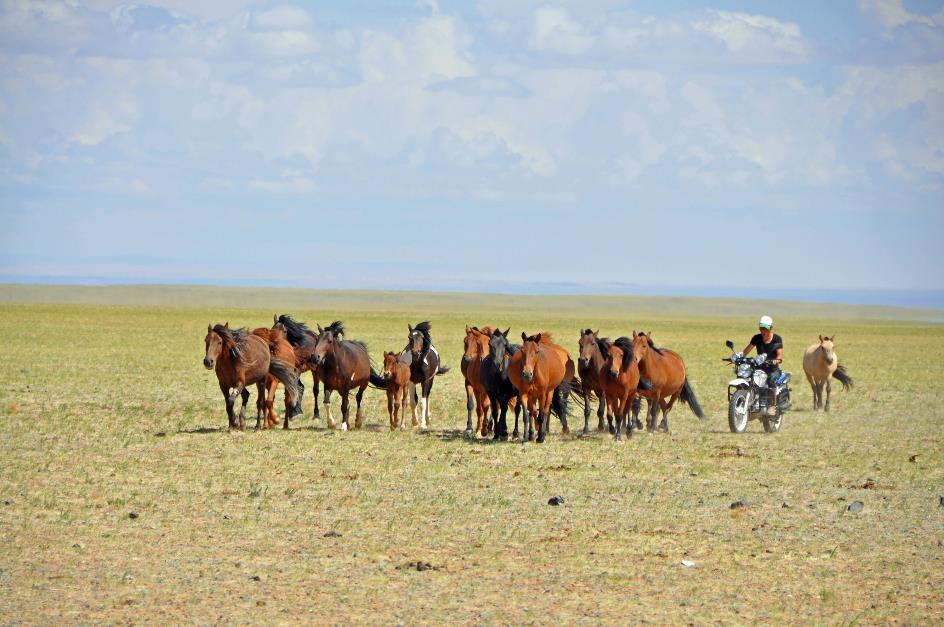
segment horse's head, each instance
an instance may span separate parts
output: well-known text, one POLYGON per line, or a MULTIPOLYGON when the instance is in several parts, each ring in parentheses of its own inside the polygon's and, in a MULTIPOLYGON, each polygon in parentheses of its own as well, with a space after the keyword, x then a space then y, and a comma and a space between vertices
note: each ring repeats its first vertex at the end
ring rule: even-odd
POLYGON ((595 352, 599 350, 598 345, 598 335, 599 331, 593 331, 588 328, 581 332, 579 343, 579 365, 584 368, 588 366, 595 352))
POLYGON ((205 338, 205 356, 203 362, 204 366, 209 370, 214 368, 217 360, 223 349, 223 339, 214 329, 212 325, 208 325, 208 332, 205 338))
POLYGON ((834 350, 834 345, 835 335, 831 337, 821 335, 819 336, 820 346, 824 353, 825 359, 827 365, 832 365, 836 358, 834 350))
POLYGON ((280 323, 275 323, 269 331, 269 335, 270 341, 278 342, 281 341, 288 341, 288 335, 286 327, 280 323))
POLYGON ((616 378, 629 367, 634 358, 633 343, 628 337, 621 337, 611 343, 608 343, 608 348, 605 369, 608 375, 613 378, 616 378))
POLYGON ((637 361, 640 362, 644 361, 648 355, 649 350, 654 347, 651 338, 651 332, 647 333, 641 331, 637 334, 634 330, 631 344, 633 353, 637 361))
POLYGON ((383 370, 382 375, 384 380, 392 379, 396 373, 399 357, 398 353, 385 351, 383 357, 383 370))
POLYGON ((408 324, 408 343, 407 345, 414 357, 419 357, 422 353, 424 349, 424 341, 425 337, 421 325, 425 324, 428 325, 428 323, 420 323, 416 328, 408 324))
POLYGON ((472 327, 466 326, 466 333, 464 339, 464 353, 461 361, 463 365, 468 366, 472 360, 482 356, 482 339, 485 334, 476 327, 472 327))
POLYGON ((339 340, 338 334, 334 324, 326 328, 322 329, 320 325, 317 326, 319 332, 316 345, 310 358, 318 368, 323 365, 326 355, 332 351, 339 340))
POLYGON ((489 350, 489 354, 493 360, 493 369, 500 373, 504 368, 504 363, 506 358, 510 352, 510 345, 507 338, 510 327, 503 332, 497 329, 490 334, 488 342, 489 350))
POLYGON ((534 377, 534 373, 538 357, 539 347, 542 336, 540 333, 534 336, 529 336, 524 332, 522 332, 523 347, 522 345, 523 361, 522 376, 525 381, 532 381, 534 377))

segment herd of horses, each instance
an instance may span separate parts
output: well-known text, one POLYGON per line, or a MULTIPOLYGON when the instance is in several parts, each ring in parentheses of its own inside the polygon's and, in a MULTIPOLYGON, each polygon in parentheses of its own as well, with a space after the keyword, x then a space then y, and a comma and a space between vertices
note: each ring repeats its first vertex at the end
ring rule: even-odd
MULTIPOLYGON (((669 430, 669 414, 677 401, 685 402, 699 419, 705 416, 688 381, 686 366, 680 354, 654 344, 651 333, 637 332, 611 340, 588 328, 580 331, 578 362, 547 331, 532 335, 522 332, 520 345, 509 340, 510 328, 466 326, 461 369, 465 381, 468 434, 500 440, 509 439, 507 410, 515 412, 513 439, 544 442, 550 429, 550 414, 557 415, 564 433, 568 433, 567 408, 572 396, 584 411, 583 434, 590 432, 591 403, 597 400, 598 431, 608 431, 618 440, 644 426, 638 418, 643 398, 648 403, 645 428, 651 432, 669 430)), ((313 419, 319 419, 318 388, 324 386, 323 402, 328 429, 338 427, 331 410, 331 392, 341 396, 341 430, 349 430, 350 395, 353 391, 356 404, 354 429, 363 424, 362 399, 368 385, 386 391, 390 430, 405 427, 407 409, 411 412, 413 427, 430 427, 429 397, 436 377, 448 373, 432 340, 430 322, 408 325, 407 343, 401 351, 384 351, 381 373, 375 371, 365 343, 346 339, 343 322, 337 321, 315 331, 288 315, 274 316, 272 328, 231 329, 228 324, 208 325, 203 366, 216 372, 231 429, 244 429, 250 385, 257 386, 256 428, 268 429, 279 423, 273 407, 277 385, 285 387, 284 429, 288 429, 290 419, 302 413, 303 373, 311 374, 314 399, 313 419), (237 414, 236 402, 243 401, 237 414)), ((823 407, 822 390, 826 389, 825 410, 829 411, 830 377, 838 378, 847 389, 852 382, 834 354, 832 338, 820 335, 820 342, 808 348, 803 365, 814 392, 814 408, 823 407)))
MULTIPOLYGON (((599 430, 608 430, 617 439, 643 426, 638 417, 641 397, 648 401, 647 429, 668 431, 668 415, 679 398, 700 418, 705 417, 687 380, 685 363, 676 352, 655 346, 650 334, 640 332, 611 341, 588 328, 580 333, 578 363, 547 331, 532 335, 522 332, 520 345, 508 339, 510 329, 466 327, 461 365, 467 396, 467 433, 502 440, 509 439, 507 413, 510 408, 515 414, 514 439, 543 442, 549 434, 551 413, 559 418, 564 433, 568 433, 567 406, 572 395, 584 409, 584 433, 588 433, 592 400, 598 401, 599 430), (657 426, 660 409, 663 417, 657 426)), ((284 429, 300 412, 305 388, 300 375, 310 372, 315 399, 313 419, 319 419, 318 390, 323 385, 327 427, 337 428, 330 404, 332 391, 341 396, 341 430, 349 430, 350 395, 353 391, 356 404, 354 429, 363 425, 362 398, 368 385, 386 391, 390 429, 404 428, 408 408, 412 415, 412 425, 427 429, 430 424, 429 396, 436 377, 448 373, 432 340, 430 322, 408 325, 407 345, 400 351, 384 352, 382 371, 375 372, 365 343, 344 338, 345 330, 340 320, 315 330, 285 314, 274 317, 272 328, 231 329, 228 324, 208 325, 205 347, 204 367, 215 370, 224 399, 230 428, 244 429, 250 386, 257 386, 256 428, 271 428, 279 423, 273 407, 277 384, 285 385, 284 429)))

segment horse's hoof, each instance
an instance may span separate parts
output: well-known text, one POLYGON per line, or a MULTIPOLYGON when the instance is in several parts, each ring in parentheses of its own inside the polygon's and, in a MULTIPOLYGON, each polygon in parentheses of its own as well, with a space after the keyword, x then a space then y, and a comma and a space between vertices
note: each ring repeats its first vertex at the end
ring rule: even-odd
POLYGON ((344 432, 348 431, 348 424, 346 423, 342 423, 340 429, 343 433, 344 432))

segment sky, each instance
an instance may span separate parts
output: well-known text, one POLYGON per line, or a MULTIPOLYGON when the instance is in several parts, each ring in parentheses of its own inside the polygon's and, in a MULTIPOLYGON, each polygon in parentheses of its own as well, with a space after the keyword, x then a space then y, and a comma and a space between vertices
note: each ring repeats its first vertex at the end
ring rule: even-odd
POLYGON ((944 290, 944 3, 901 0, 766 1, 622 0, 408 0, 283 2, 160 0, 137 4, 100 0, 0 1, 0 281, 192 282, 333 287, 435 288, 570 285, 577 289, 639 287, 828 290, 944 290))

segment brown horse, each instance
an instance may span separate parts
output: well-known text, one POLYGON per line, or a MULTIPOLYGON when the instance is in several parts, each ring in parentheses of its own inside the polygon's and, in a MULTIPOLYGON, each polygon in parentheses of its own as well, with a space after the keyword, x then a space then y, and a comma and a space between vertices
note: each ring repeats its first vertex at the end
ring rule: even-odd
POLYGON ((611 429, 616 440, 621 440, 623 421, 629 419, 627 431, 632 431, 633 419, 629 417, 629 410, 633 406, 640 385, 641 375, 634 353, 632 340, 624 336, 605 344, 605 363, 601 379, 601 384, 605 396, 608 418, 611 423, 615 420, 615 429, 611 429))
POLYGON ((340 339, 344 334, 344 328, 341 321, 336 321, 323 330, 319 325, 318 341, 311 359, 319 368, 319 379, 325 386, 324 399, 328 427, 333 429, 335 425, 330 409, 330 394, 332 390, 338 391, 342 398, 341 408, 342 412, 342 431, 349 430, 349 394, 351 390, 357 389, 355 400, 357 404, 356 413, 355 428, 361 428, 363 420, 361 409, 361 403, 364 391, 369 384, 381 389, 385 388, 385 382, 371 367, 367 346, 363 342, 340 339))
POLYGON ((544 442, 549 430, 549 418, 552 404, 558 404, 558 415, 562 423, 563 433, 569 433, 566 416, 566 400, 572 384, 575 380, 575 365, 566 350, 552 342, 552 335, 546 331, 533 336, 522 333, 523 344, 521 350, 511 357, 508 369, 508 377, 518 391, 520 402, 525 411, 523 441, 527 442, 533 438, 536 428, 538 444, 544 442))
MULTIPOLYGON (((274 318, 273 330, 280 327, 284 329, 296 355, 296 367, 300 374, 307 371, 311 372, 313 387, 312 396, 314 400, 313 420, 317 420, 320 416, 318 403, 319 387, 319 379, 317 366, 310 360, 319 336, 309 329, 305 323, 296 321, 288 313, 274 318)), ((302 413, 302 402, 304 394, 304 387, 299 378, 299 387, 300 391, 296 408, 293 412, 294 416, 302 413)))
POLYGON ((268 344, 261 338, 242 329, 231 330, 228 323, 224 325, 208 325, 208 332, 205 341, 205 356, 203 362, 206 369, 215 369, 221 391, 226 402, 226 408, 230 428, 245 429, 245 410, 250 394, 247 386, 255 384, 259 395, 264 397, 267 377, 270 373, 284 384, 287 396, 293 399, 297 393, 297 376, 293 365, 271 357, 268 344), (242 404, 238 417, 234 413, 235 402, 238 397, 242 397, 242 404))
MULTIPOLYGON (((254 329, 252 333, 266 341, 269 347, 271 358, 280 360, 285 363, 296 364, 296 356, 291 344, 288 340, 284 326, 278 324, 271 329, 265 327, 254 329)), ((267 391, 265 395, 257 397, 257 411, 256 428, 260 429, 260 422, 264 412, 266 421, 262 424, 262 429, 267 429, 278 424, 278 418, 273 409, 274 405, 275 395, 279 380, 270 373, 267 378, 267 391)), ((284 399, 285 403, 285 413, 284 428, 289 429, 289 419, 301 412, 300 402, 286 394, 284 399)))
POLYGON ((578 345, 579 349, 578 372, 582 385, 585 424, 583 430, 584 435, 589 433, 589 417, 591 413, 591 408, 590 404, 591 396, 595 394, 598 400, 598 431, 604 431, 604 415, 606 411, 606 403, 603 385, 604 370, 606 359, 607 338, 599 338, 598 331, 593 331, 588 328, 581 332, 578 345))
POLYGON ((680 397, 700 420, 705 417, 701 408, 687 379, 686 365, 680 355, 668 349, 656 347, 651 338, 651 333, 637 333, 633 331, 632 349, 639 366, 641 374, 651 384, 651 388, 641 393, 649 400, 647 430, 651 432, 656 430, 656 421, 661 407, 663 417, 658 429, 669 432, 668 415, 675 403, 680 397))
POLYGON ((407 407, 412 407, 412 426, 416 427, 418 423, 413 400, 410 364, 400 361, 400 354, 385 351, 383 359, 383 370, 382 375, 386 385, 387 404, 391 430, 395 430, 398 426, 403 429, 405 422, 407 407))
POLYGON ((464 338, 464 353, 461 361, 460 368, 465 380, 465 385, 467 397, 467 422, 466 433, 484 437, 488 435, 489 427, 489 415, 490 401, 480 376, 481 364, 489 352, 488 344, 490 335, 495 329, 489 325, 481 328, 466 326, 466 334, 464 338), (474 407, 477 420, 474 432, 472 424, 472 413, 474 407))
POLYGON ((818 344, 813 344, 806 349, 803 361, 804 371, 813 391, 814 410, 823 408, 827 413, 830 409, 831 377, 840 381, 845 391, 851 390, 853 386, 853 381, 839 361, 834 349, 835 335, 831 337, 820 335, 818 344), (824 385, 826 390, 825 405, 823 401, 823 389, 824 385))

